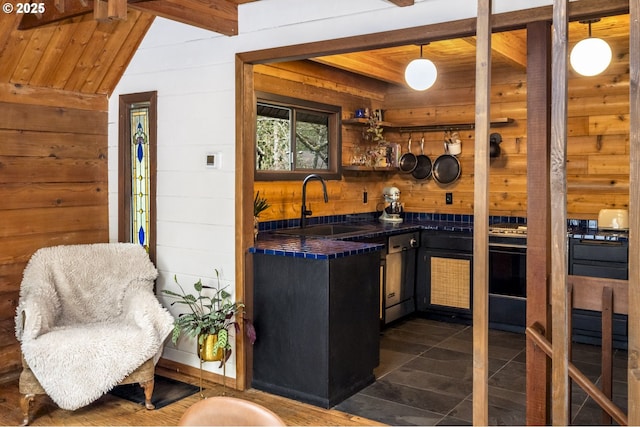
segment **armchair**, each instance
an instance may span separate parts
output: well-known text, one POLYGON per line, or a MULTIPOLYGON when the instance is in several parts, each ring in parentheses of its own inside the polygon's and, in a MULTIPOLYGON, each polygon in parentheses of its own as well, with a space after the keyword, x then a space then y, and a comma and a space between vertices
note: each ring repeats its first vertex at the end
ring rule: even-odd
POLYGON ((46 394, 62 409, 73 410, 88 405, 119 384, 137 382, 145 389, 146 409, 154 409, 151 401, 155 365, 160 355, 164 341, 172 329, 173 317, 160 304, 154 294, 153 287, 157 272, 144 249, 140 245, 123 243, 101 243, 99 244, 55 246, 38 250, 31 258, 24 271, 16 317, 16 336, 20 342, 23 359, 23 368, 19 384, 25 426, 30 422, 30 410, 36 394, 46 394))

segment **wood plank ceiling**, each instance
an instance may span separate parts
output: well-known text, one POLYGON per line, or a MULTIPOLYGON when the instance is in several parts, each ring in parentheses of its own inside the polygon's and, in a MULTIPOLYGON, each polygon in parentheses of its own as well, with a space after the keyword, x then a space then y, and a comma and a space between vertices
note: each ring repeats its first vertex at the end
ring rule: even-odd
MULTIPOLYGON (((111 12, 105 8, 105 16, 97 17, 93 7, 93 0, 44 0, 45 12, 41 14, 4 13, 0 15, 0 100, 5 100, 18 89, 39 87, 82 94, 110 95, 114 89, 156 15, 211 30, 226 35, 236 35, 238 26, 237 15, 237 5, 257 0, 158 0, 125 2, 124 19, 109 18, 111 12)), ((107 0, 107 6, 114 0, 107 0)))
MULTIPOLYGON (((96 19, 98 12, 93 12, 93 0, 45 0, 45 13, 38 14, 3 13, 0 17, 0 85, 8 85, 0 93, 17 86, 42 87, 79 93, 110 95, 155 17, 160 16, 228 35, 238 34, 237 5, 257 0, 128 0, 125 19, 110 19, 109 9, 96 19)), ((420 44, 416 44, 313 58, 318 62, 396 85, 404 85, 404 69, 409 62, 420 55, 420 44)), ((422 41, 424 56, 433 60, 440 73, 453 73, 475 66, 475 36, 448 40, 422 41)), ((524 69, 526 65, 526 32, 522 28, 511 31, 493 34, 492 44, 494 67, 509 66, 524 69)), ((628 15, 604 18, 593 26, 594 37, 615 38, 628 36, 628 15)), ((576 41, 587 36, 587 26, 574 21, 570 26, 570 41, 576 41)), ((410 6, 412 0, 388 0, 398 6, 410 6)), ((94 0, 108 6, 125 0, 94 0)))
MULTIPOLYGON (((390 47, 373 50, 318 57, 312 60, 331 66, 387 82, 396 85, 404 85, 404 70, 410 61, 420 56, 420 44, 390 47)), ((425 41, 423 45, 423 57, 431 59, 437 67, 439 74, 454 73, 475 68, 476 58, 475 37, 465 37, 456 39, 425 41)), ((491 44, 492 52, 492 68, 513 67, 521 71, 526 68, 526 59, 527 53, 525 28, 492 34, 491 44)), ((617 15, 603 18, 592 25, 592 35, 607 40, 612 46, 621 43, 626 44, 629 32, 629 15, 617 15)), ((579 22, 571 22, 569 28, 569 46, 588 36, 588 26, 579 22)))

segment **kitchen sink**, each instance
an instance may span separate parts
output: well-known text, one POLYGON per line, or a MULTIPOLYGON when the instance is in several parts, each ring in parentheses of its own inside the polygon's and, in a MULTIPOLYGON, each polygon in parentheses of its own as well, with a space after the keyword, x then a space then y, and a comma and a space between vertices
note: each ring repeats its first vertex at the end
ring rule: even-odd
POLYGON ((361 233, 371 229, 371 227, 366 225, 327 224, 322 224, 320 225, 309 226, 302 228, 293 228, 281 229, 274 232, 277 234, 306 236, 323 237, 321 236, 331 237, 350 234, 361 233))

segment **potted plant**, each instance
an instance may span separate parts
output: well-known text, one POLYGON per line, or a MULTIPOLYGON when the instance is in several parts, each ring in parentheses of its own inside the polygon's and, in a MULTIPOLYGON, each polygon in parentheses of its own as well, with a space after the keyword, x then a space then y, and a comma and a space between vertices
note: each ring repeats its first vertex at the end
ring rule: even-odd
MULTIPOLYGON (((234 328, 237 333, 240 329, 237 318, 243 315, 244 303, 230 301, 231 294, 226 291, 226 287, 221 287, 219 272, 216 268, 216 286, 208 286, 203 284, 201 279, 194 283, 195 294, 187 294, 174 275, 174 280, 180 289, 180 293, 166 289, 161 292, 176 300, 171 303, 186 306, 187 312, 179 314, 175 320, 172 335, 172 341, 175 345, 182 333, 197 339, 197 350, 202 370, 202 362, 221 360, 221 367, 225 368, 225 364, 231 355, 230 328, 234 328)), ((255 343, 256 335, 254 327, 250 320, 242 317, 246 334, 251 344, 255 343)))
POLYGON ((254 239, 257 239, 258 234, 259 230, 259 217, 262 212, 270 207, 270 206, 267 202, 266 198, 260 196, 260 192, 258 191, 255 196, 254 201, 254 239))

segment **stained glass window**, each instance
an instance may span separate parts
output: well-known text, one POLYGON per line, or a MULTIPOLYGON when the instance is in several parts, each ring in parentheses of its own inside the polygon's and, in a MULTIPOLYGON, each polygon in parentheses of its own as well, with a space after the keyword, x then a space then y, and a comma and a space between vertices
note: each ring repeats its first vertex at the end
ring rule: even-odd
POLYGON ((150 168, 149 145, 149 107, 148 103, 134 105, 130 112, 131 146, 131 212, 131 235, 133 242, 138 243, 149 250, 150 196, 150 168))

